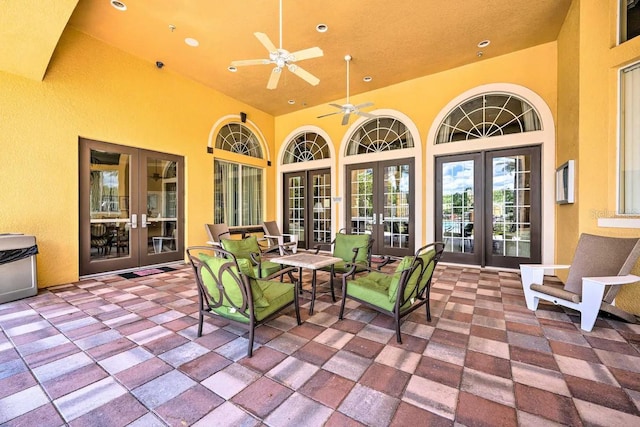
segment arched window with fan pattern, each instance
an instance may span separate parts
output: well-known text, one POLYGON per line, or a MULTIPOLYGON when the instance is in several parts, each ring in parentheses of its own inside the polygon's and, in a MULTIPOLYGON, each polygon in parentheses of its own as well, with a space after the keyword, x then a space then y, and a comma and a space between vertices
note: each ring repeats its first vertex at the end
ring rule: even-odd
POLYGON ((263 152, 257 137, 255 135, 249 128, 239 123, 228 123, 220 129, 216 138, 215 148, 221 149, 235 153, 249 156, 257 158, 263 158, 263 152))
MULTIPOLYGON (((255 166, 255 160, 249 165, 226 160, 222 154, 214 159, 214 223, 225 223, 230 226, 253 226, 260 225, 263 220, 264 198, 264 173, 263 168, 255 166)), ((222 126, 217 133, 214 148, 259 159, 264 159, 262 147, 258 138, 254 132, 245 125, 235 122, 231 122, 222 126)))
POLYGON ((398 119, 391 117, 379 117, 367 121, 354 131, 348 142, 345 155, 349 156, 361 154, 374 153, 414 147, 413 137, 405 125, 398 119))
POLYGON ((530 103, 512 94, 504 93, 485 93, 463 102, 451 110, 439 126, 436 140, 436 144, 475 139, 488 138, 496 136, 541 130, 541 123, 538 113, 530 103))
POLYGON ((290 164, 316 160, 327 159, 330 157, 329 148, 325 139, 321 136, 314 132, 302 132, 293 138, 292 138, 286 147, 283 158, 283 164, 290 164))

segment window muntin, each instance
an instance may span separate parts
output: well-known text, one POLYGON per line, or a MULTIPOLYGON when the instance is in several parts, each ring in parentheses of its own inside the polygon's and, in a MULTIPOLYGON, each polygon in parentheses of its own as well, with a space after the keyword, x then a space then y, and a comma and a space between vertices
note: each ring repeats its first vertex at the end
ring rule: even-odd
POLYGON ((413 148, 414 144, 412 136, 406 126, 400 121, 391 117, 377 117, 366 122, 354 131, 347 145, 346 154, 347 156, 360 154, 375 153, 408 148, 413 148))
POLYGON ((640 0, 620 0, 619 12, 619 31, 620 43, 622 43, 640 35, 640 0))
POLYGON ((214 223, 227 223, 230 227, 239 226, 260 225, 263 220, 263 170, 255 167, 215 160, 214 165, 214 223))
POLYGON ((619 160, 619 171, 618 182, 619 194, 618 213, 623 214, 640 215, 640 64, 636 64, 621 70, 621 88, 620 123, 619 160))
POLYGON ((216 138, 215 147, 216 148, 261 159, 263 158, 262 149, 258 139, 250 129, 239 123, 228 123, 221 128, 216 138))
POLYGON ((283 164, 289 164, 309 161, 326 159, 330 158, 330 154, 328 145, 325 139, 316 133, 312 132, 302 132, 293 138, 288 144, 284 153, 283 164))
POLYGON ((498 93, 486 93, 465 101, 453 109, 445 118, 441 124, 437 133, 436 144, 474 139, 487 138, 495 136, 541 130, 541 122, 538 114, 530 103, 514 95, 498 93))

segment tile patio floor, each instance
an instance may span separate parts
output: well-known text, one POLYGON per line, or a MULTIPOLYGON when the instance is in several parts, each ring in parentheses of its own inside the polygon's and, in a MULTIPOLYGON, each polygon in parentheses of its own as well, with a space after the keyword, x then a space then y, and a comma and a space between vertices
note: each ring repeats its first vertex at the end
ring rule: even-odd
POLYGON ((108 276, 50 288, 35 297, 0 305, 0 426, 161 426, 165 425, 370 426, 471 426, 494 425, 508 426, 589 425, 640 426, 640 325, 631 325, 600 317, 592 333, 580 331, 578 316, 548 304, 534 313, 525 308, 518 273, 438 265, 431 296, 432 322, 428 324, 423 310, 411 315, 403 324, 403 345, 397 345, 390 319, 350 302, 345 320, 338 321, 339 302, 334 304, 326 294, 316 302, 314 317, 303 308, 303 325, 297 326, 292 311, 257 329, 254 357, 247 359, 245 331, 219 320, 207 320, 203 337, 197 339, 197 294, 189 265, 172 272, 131 280, 108 276))

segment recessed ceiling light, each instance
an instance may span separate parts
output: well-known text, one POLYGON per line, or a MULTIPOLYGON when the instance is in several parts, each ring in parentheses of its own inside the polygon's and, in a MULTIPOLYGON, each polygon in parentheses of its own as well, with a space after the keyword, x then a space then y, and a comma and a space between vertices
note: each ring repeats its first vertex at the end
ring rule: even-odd
POLYGON ((478 48, 484 48, 490 45, 490 40, 484 40, 480 42, 477 45, 478 48))
POLYGON ((113 7, 121 11, 123 11, 127 10, 127 6, 123 3, 121 1, 115 0, 111 0, 111 2, 110 2, 113 7))
POLYGON ((372 77, 370 76, 365 76, 363 79, 364 82, 370 82, 372 81, 372 77))
POLYGON ((295 104, 295 100, 291 99, 289 101, 288 99, 288 104, 293 105, 295 104))
POLYGON ((232 72, 236 72, 237 70, 238 69, 234 66, 229 66, 228 69, 228 71, 232 72))
POLYGON ((325 24, 319 24, 316 26, 316 30, 321 33, 323 33, 327 31, 328 30, 328 26, 325 24))
POLYGON ((199 46, 199 41, 193 38, 189 37, 188 37, 184 40, 186 44, 190 46, 195 47, 199 46))
POLYGON ((476 57, 481 57, 483 56, 483 52, 482 51, 478 51, 476 55, 478 56, 476 57))

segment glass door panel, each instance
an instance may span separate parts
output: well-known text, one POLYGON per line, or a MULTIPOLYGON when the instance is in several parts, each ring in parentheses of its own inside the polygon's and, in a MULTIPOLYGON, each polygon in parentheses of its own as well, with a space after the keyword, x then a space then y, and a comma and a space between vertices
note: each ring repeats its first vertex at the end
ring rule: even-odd
POLYGON ((349 232, 353 234, 359 234, 372 233, 376 217, 374 213, 374 171, 372 167, 366 167, 362 168, 354 168, 350 170, 349 179, 350 177, 349 218, 349 232))
POLYGON ((147 255, 169 252, 175 252, 177 248, 176 242, 177 220, 177 191, 176 162, 147 156, 146 163, 146 213, 142 213, 143 228, 147 228, 147 240, 146 251, 147 255))
POLYGON ((311 177, 313 196, 312 200, 313 222, 312 239, 313 245, 321 243, 330 243, 332 239, 331 232, 331 215, 332 211, 331 196, 331 176, 329 172, 315 171, 310 173, 311 177))
POLYGON ((286 195, 284 211, 284 220, 283 233, 298 235, 298 248, 307 248, 307 240, 305 234, 305 229, 306 209, 305 205, 306 187, 306 172, 300 172, 302 173, 285 174, 285 190, 284 194, 286 195))
POLYGON ((390 248, 399 248, 408 249, 410 240, 409 227, 410 229, 410 167, 406 164, 383 167, 384 186, 383 201, 383 210, 384 238, 383 243, 385 249, 390 248))
POLYGON ((477 153, 436 159, 437 186, 436 191, 437 202, 436 213, 436 239, 445 243, 445 252, 442 257, 444 261, 474 264, 481 262, 480 256, 482 252, 482 234, 477 232, 478 228, 476 224, 481 222, 482 215, 481 200, 478 196, 482 187, 479 182, 481 167, 477 167, 480 157, 477 153))
POLYGON ((413 232, 413 159, 402 159, 385 162, 379 162, 347 166, 347 176, 349 180, 347 184, 347 231, 354 234, 370 233, 374 241, 373 250, 374 254, 401 256, 413 254, 415 243, 413 232))
POLYGON ((487 193, 487 208, 491 210, 491 224, 487 224, 487 235, 491 235, 491 239, 487 239, 488 265, 517 268, 521 263, 538 263, 540 258, 540 153, 536 147, 530 148, 487 153, 487 169, 486 182, 489 187, 487 193))

